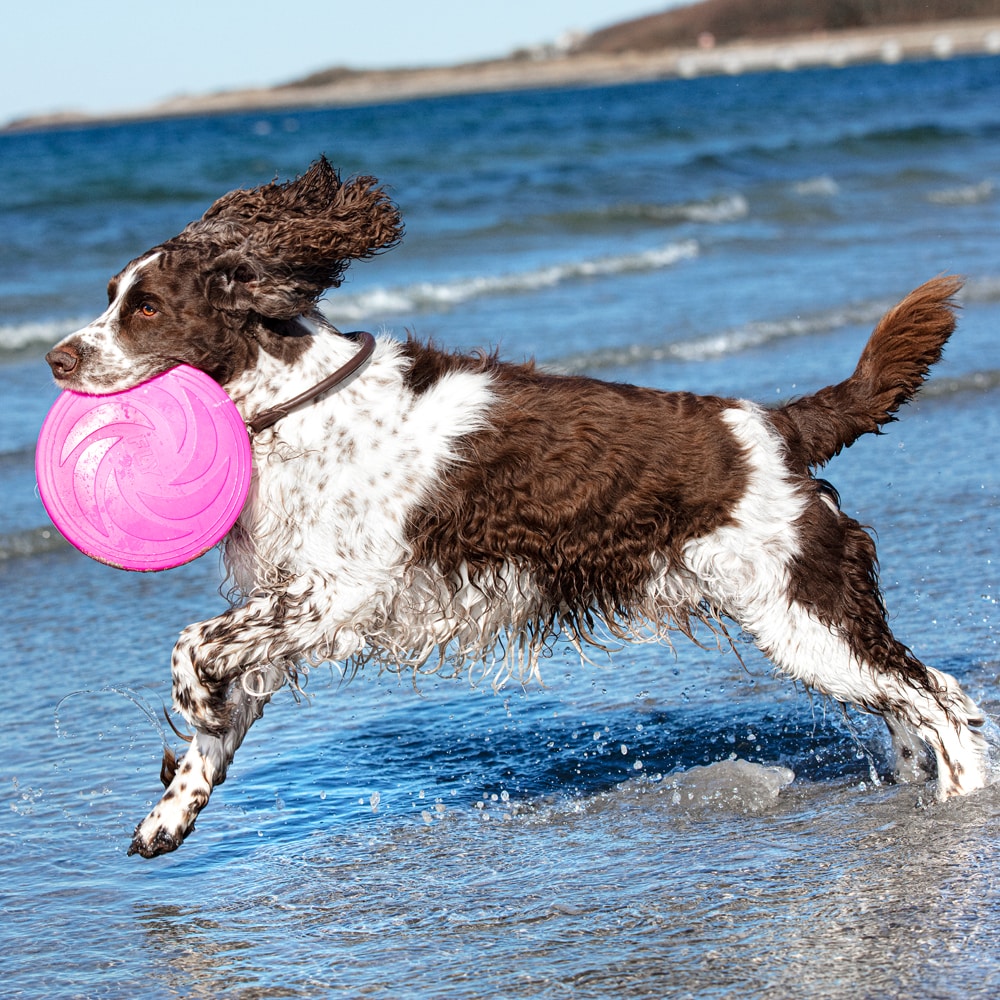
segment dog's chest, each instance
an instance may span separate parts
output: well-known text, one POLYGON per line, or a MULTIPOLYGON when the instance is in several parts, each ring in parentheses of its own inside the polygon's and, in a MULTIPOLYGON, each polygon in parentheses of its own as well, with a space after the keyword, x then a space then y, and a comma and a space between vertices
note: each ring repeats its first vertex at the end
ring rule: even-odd
POLYGON ((371 573, 395 573, 407 558, 406 525, 414 506, 431 498, 456 455, 457 439, 482 425, 492 397, 487 380, 480 377, 453 379, 419 395, 411 394, 393 374, 374 371, 339 394, 292 413, 254 442, 254 483, 238 527, 228 542, 227 556, 254 587, 267 575, 292 576, 315 571, 324 575, 371 573))

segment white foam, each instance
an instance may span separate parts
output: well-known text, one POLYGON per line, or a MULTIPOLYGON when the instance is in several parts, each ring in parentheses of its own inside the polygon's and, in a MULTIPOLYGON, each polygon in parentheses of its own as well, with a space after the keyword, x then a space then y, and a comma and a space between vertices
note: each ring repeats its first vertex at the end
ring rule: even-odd
POLYGON ((785 339, 837 330, 850 325, 866 326, 877 322, 891 304, 887 302, 867 302, 817 313, 811 316, 797 316, 771 321, 754 322, 692 339, 659 344, 623 345, 570 356, 546 364, 548 370, 561 372, 594 371, 604 368, 653 363, 664 361, 701 362, 726 357, 785 339))
POLYGON ((333 322, 356 321, 386 314, 446 309, 465 302, 488 296, 527 293, 559 285, 563 282, 633 272, 657 270, 697 256, 699 248, 695 240, 686 240, 633 253, 568 262, 530 270, 496 275, 475 275, 438 283, 422 282, 399 288, 377 288, 355 294, 339 295, 323 304, 323 312, 333 322))
POLYGON ((61 319, 45 321, 34 321, 0 326, 0 353, 11 353, 21 351, 36 345, 50 347, 70 333, 86 324, 89 320, 73 319, 61 319))
POLYGON ((948 205, 970 205, 982 203, 991 200, 994 194, 995 188, 993 181, 988 179, 976 184, 962 185, 930 192, 927 196, 928 201, 935 204, 948 205))
POLYGON ((622 206, 614 210, 616 215, 633 215, 638 218, 669 222, 687 221, 710 224, 721 224, 745 219, 749 213, 749 202, 745 196, 737 193, 708 199, 667 205, 648 205, 622 206))
POLYGON ((795 194, 804 197, 820 196, 825 197, 833 197, 839 193, 839 186, 833 178, 827 175, 822 175, 817 177, 806 179, 796 183, 793 187, 795 194))

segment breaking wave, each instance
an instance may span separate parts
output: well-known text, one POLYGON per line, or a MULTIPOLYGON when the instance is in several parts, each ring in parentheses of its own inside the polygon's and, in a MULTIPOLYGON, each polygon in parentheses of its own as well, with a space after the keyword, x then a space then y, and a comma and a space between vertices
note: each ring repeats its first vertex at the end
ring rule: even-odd
POLYGON ((64 318, 45 321, 34 321, 0 326, 0 359, 36 353, 42 353, 70 333, 86 324, 90 320, 81 318, 69 319, 64 318))
MULTIPOLYGON (((597 372, 604 369, 669 361, 683 363, 711 361, 792 338, 832 332, 850 326, 873 326, 895 302, 879 299, 839 307, 805 316, 793 316, 770 321, 757 321, 733 328, 683 340, 649 344, 620 345, 569 355, 546 364, 548 370, 565 373, 597 372)), ((985 391, 995 387, 997 372, 989 370, 954 379, 935 379, 938 394, 947 394, 952 391, 985 391)), ((961 301, 987 303, 1000 301, 1000 278, 970 279, 960 295, 961 301)), ((928 394, 929 385, 922 392, 928 394)))
POLYGON ((699 247, 695 240, 685 240, 638 252, 563 263, 524 271, 493 275, 474 275, 441 282, 422 282, 396 288, 380 287, 354 294, 340 295, 335 299, 321 304, 325 315, 333 322, 354 322, 380 315, 443 310, 468 301, 490 296, 528 293, 556 286, 564 282, 604 276, 661 269, 698 255, 699 247))
POLYGON ((750 209, 748 200, 743 194, 733 193, 701 200, 675 203, 641 203, 624 202, 587 213, 582 212, 547 220, 551 222, 563 221, 578 227, 589 220, 603 223, 636 221, 675 224, 690 222, 706 224, 720 224, 742 220, 748 216, 750 209))

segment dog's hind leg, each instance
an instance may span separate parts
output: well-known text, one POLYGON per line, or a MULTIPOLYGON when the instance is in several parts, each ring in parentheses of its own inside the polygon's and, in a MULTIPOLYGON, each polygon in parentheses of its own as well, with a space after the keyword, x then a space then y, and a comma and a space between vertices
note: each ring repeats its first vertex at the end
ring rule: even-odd
POLYGON ((925 776, 921 743, 928 745, 937 763, 937 797, 944 799, 981 788, 986 784, 985 740, 975 728, 983 724, 982 714, 951 676, 922 664, 890 631, 878 583, 874 542, 857 522, 834 509, 832 504, 817 497, 807 508, 796 526, 802 549, 786 568, 787 590, 768 597, 764 595, 741 609, 740 622, 762 649, 786 674, 833 698, 882 716, 887 722, 897 757, 895 771, 900 780, 913 780, 925 776))
POLYGON ((858 652, 850 637, 850 625, 826 623, 811 609, 793 601, 782 608, 769 607, 758 617, 752 616, 744 626, 783 672, 834 699, 882 716, 888 725, 896 755, 895 774, 899 780, 919 780, 927 776, 921 742, 933 752, 937 767, 937 797, 943 799, 981 789, 986 783, 985 739, 976 729, 983 721, 981 713, 951 676, 922 664, 885 629, 886 645, 865 655, 858 652))
POLYGON ((804 475, 788 472, 785 443, 775 434, 760 410, 742 403, 723 414, 744 451, 750 472, 747 490, 728 523, 709 534, 686 542, 682 556, 712 607, 732 617, 783 672, 839 702, 858 706, 887 718, 898 755, 897 772, 916 777, 912 760, 920 739, 936 757, 939 799, 970 792, 986 784, 986 742, 975 728, 983 723, 982 715, 952 677, 922 664, 890 631, 878 582, 875 546, 867 531, 840 511, 831 492, 804 475))
POLYGON ((899 780, 916 780, 926 773, 920 740, 932 751, 937 763, 938 797, 942 799, 976 790, 986 784, 986 742, 976 729, 984 723, 982 713, 951 676, 925 665, 891 633, 879 585, 875 545, 870 535, 854 520, 840 512, 825 494, 818 494, 799 523, 804 551, 792 571, 791 592, 812 618, 838 638, 846 650, 845 671, 861 670, 861 687, 854 702, 886 719, 896 756, 895 774, 899 780))

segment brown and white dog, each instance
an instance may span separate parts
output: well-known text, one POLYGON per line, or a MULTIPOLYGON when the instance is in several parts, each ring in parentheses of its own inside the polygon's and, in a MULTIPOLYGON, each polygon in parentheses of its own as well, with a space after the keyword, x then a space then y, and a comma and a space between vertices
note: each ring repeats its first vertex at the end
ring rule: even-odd
MULTIPOLYGON (((877 432, 916 391, 954 328, 952 300, 961 282, 939 277, 911 293, 879 322, 849 379, 772 410, 747 402, 550 374, 486 354, 467 356, 381 337, 370 360, 346 381, 295 407, 253 438, 254 479, 247 505, 223 544, 239 599, 223 615, 185 628, 172 652, 173 700, 195 734, 180 764, 165 767, 165 795, 135 832, 130 851, 149 857, 178 848, 270 696, 306 665, 326 660, 400 668, 485 661, 499 674, 534 674, 539 655, 559 632, 575 643, 660 638, 703 621, 725 637, 725 619, 736 623, 784 673, 829 697, 883 716, 892 735, 900 778, 930 777, 925 745, 934 753, 940 799, 982 788, 987 779, 981 714, 952 677, 924 665, 890 632, 879 587, 874 543, 862 526, 838 509, 834 492, 810 474, 865 432, 877 432)), ((109 309, 46 355, 59 387, 100 394, 129 388, 182 362, 200 368, 225 387, 247 421, 310 389, 357 353, 358 344, 323 324, 315 303, 351 262, 394 246, 402 232, 398 211, 370 176, 343 183, 324 158, 296 181, 228 193, 183 232, 134 260, 109 282, 109 309)))

